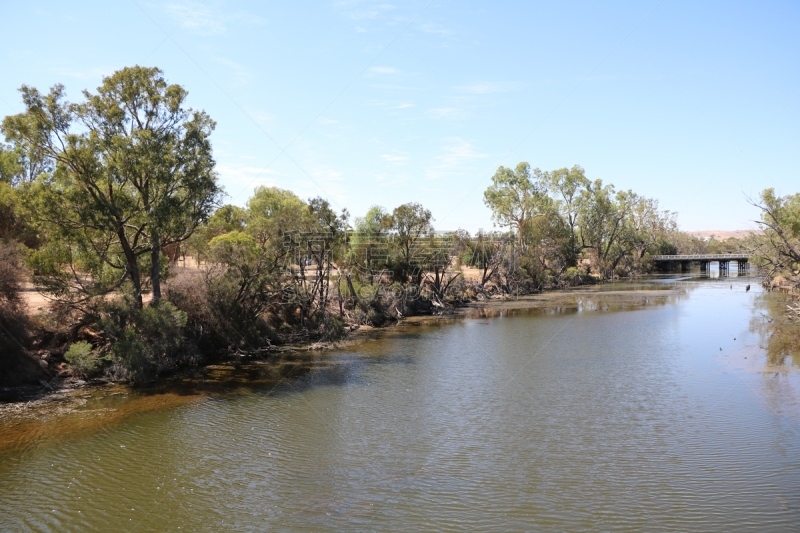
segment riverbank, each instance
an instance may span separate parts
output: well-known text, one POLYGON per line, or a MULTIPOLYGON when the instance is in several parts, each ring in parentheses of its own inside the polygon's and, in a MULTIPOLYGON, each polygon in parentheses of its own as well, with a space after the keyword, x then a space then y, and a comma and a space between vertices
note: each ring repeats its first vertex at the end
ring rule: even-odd
POLYGON ((699 523, 708 530, 787 530, 797 521, 797 474, 800 372, 753 371, 742 365, 765 361, 764 336, 750 325, 769 312, 763 305, 782 300, 743 280, 693 279, 665 290, 628 291, 628 284, 488 304, 502 308, 502 319, 452 319, 452 323, 420 324, 414 318, 379 331, 363 330, 366 338, 351 348, 271 353, 268 360, 208 366, 159 387, 108 386, 72 391, 61 399, 0 416, 0 487, 4 496, 3 529, 126 529, 202 529, 211 524, 217 529, 444 529, 467 519, 479 529, 519 530, 536 523, 578 531, 586 514, 617 529, 645 528, 655 523, 669 530, 686 530, 699 523), (617 304, 638 310, 615 312, 617 304))
POLYGON ((217 391, 224 390, 226 381, 233 387, 255 379, 255 374, 264 374, 270 379, 284 379, 301 374, 322 364, 327 353, 350 347, 400 331, 404 328, 466 319, 483 318, 538 309, 560 312, 579 310, 621 310, 661 304, 685 294, 685 288, 678 282, 664 283, 621 282, 545 292, 523 296, 478 300, 438 310, 437 314, 405 317, 382 327, 359 326, 349 331, 344 338, 336 341, 303 343, 275 346, 257 354, 243 354, 237 358, 211 362, 194 368, 185 369, 145 387, 137 387, 112 382, 107 379, 83 380, 72 377, 59 377, 38 386, 7 387, 0 389, 0 410, 4 404, 32 405, 69 398, 74 391, 119 387, 131 387, 137 390, 167 391, 171 388, 180 389, 193 388, 192 382, 199 380, 206 387, 211 387, 217 391), (250 364, 259 365, 258 372, 241 373, 237 370, 250 364))

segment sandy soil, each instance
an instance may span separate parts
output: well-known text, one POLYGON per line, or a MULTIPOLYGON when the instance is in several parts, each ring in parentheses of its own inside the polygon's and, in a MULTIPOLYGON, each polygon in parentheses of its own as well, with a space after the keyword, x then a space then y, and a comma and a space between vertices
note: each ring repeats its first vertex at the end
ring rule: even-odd
POLYGON ((36 290, 32 283, 28 282, 23 284, 21 295, 25 301, 30 313, 34 313, 46 309, 50 304, 50 300, 36 290))

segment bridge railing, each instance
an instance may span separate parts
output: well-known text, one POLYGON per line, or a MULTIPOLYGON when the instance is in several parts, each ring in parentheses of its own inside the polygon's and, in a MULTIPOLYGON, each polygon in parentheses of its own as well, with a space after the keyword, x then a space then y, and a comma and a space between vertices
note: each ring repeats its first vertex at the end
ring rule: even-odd
POLYGON ((653 256, 653 261, 680 261, 703 260, 713 261, 716 260, 749 260, 750 258, 749 254, 689 254, 687 255, 659 255, 653 256))

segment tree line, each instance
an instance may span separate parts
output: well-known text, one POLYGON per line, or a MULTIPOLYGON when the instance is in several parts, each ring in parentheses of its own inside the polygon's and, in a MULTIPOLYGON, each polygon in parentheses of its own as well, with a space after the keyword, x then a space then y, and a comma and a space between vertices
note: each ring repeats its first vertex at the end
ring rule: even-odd
MULTIPOLYGON (((166 82, 160 69, 135 66, 114 73, 94 92, 84 91, 82 102, 68 102, 63 86, 57 84, 46 93, 24 85, 20 90, 25 111, 2 120, 6 144, 0 146, 0 256, 26 269, 0 268, 0 348, 29 350, 46 342, 60 347, 74 374, 144 382, 205 357, 237 353, 256 353, 275 343, 338 338, 357 325, 378 325, 407 315, 436 312, 463 301, 544 290, 649 272, 652 255, 695 251, 703 242, 677 231, 676 214, 660 209, 657 201, 589 178, 580 166, 544 172, 525 163, 497 170, 483 195, 496 229, 472 235, 466 231, 436 232, 432 213, 418 202, 407 203, 388 210, 377 205, 355 219, 320 197, 305 200, 289 190, 259 186, 245 206, 223 205, 210 138, 216 124, 205 112, 186 108, 186 89, 166 82), (19 289, 28 280, 52 301, 51 311, 34 319, 25 315, 19 289)), ((764 195, 765 223, 781 229, 798 200, 778 198, 764 195)), ((796 217, 790 238, 796 247, 796 217)), ((769 228, 769 238, 787 236, 769 228)))

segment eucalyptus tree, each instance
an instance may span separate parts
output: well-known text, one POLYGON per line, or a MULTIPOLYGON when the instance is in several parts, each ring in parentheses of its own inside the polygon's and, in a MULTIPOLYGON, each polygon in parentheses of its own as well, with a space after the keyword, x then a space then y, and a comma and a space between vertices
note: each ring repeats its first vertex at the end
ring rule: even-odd
POLYGON ((284 237, 290 233, 309 231, 308 214, 308 204, 291 191, 274 187, 259 186, 255 190, 253 195, 247 202, 246 224, 248 232, 252 234, 261 247, 284 247, 284 237))
POLYGON ((392 223, 391 217, 382 206, 372 206, 363 217, 357 217, 354 221, 352 234, 350 238, 347 260, 348 264, 369 283, 373 283, 376 271, 386 267, 386 262, 389 256, 389 247, 388 236, 392 223))
POLYGON ((0 183, 13 184, 17 182, 22 174, 23 170, 18 151, 11 147, 0 143, 0 183))
POLYGON ((484 193, 484 203, 492 210, 492 218, 499 226, 511 228, 517 235, 518 246, 525 248, 525 233, 529 230, 531 221, 536 217, 543 216, 550 210, 552 202, 548 195, 548 175, 538 169, 531 170, 529 163, 520 162, 514 170, 501 166, 492 177, 492 184, 484 193))
POLYGON ((435 233, 431 232, 420 242, 417 263, 423 276, 421 284, 430 290, 434 299, 434 305, 441 306, 448 290, 458 278, 462 276, 458 252, 461 247, 462 239, 458 233, 451 232, 443 233, 435 233))
POLYGON ((503 263, 503 249, 508 246, 510 239, 507 234, 496 233, 488 233, 480 231, 473 237, 464 232, 459 234, 461 248, 465 252, 461 254, 466 264, 479 270, 480 274, 480 286, 485 287, 486 283, 495 277, 503 263))
POLYGON ((403 283, 411 280, 419 284, 422 278, 422 266, 420 262, 421 257, 417 257, 422 239, 430 235, 434 230, 432 223, 433 218, 430 210, 426 209, 419 203, 406 203, 395 208, 387 221, 391 230, 393 240, 395 272, 403 283))
MULTIPOLYGON (((234 230, 212 238, 208 244, 209 262, 203 270, 206 287, 205 294, 208 304, 202 307, 203 318, 215 335, 230 349, 234 347, 249 349, 263 345, 268 336, 266 321, 262 319, 263 314, 281 300, 281 272, 271 269, 271 263, 252 235, 240 230, 234 230)), ((179 298, 186 296, 180 293, 179 298)))
POLYGON ((630 190, 617 192, 612 185, 603 186, 601 181, 597 180, 581 193, 579 215, 581 245, 591 252, 598 268, 604 276, 612 275, 619 265, 625 265, 630 269, 644 269, 643 261, 647 255, 671 249, 670 240, 677 231, 676 214, 659 208, 657 200, 644 197, 630 190))
POLYGON ((217 237, 233 231, 244 231, 247 225, 247 210, 237 206, 227 204, 218 208, 208 219, 205 223, 200 225, 194 233, 185 243, 185 250, 194 256, 199 267, 202 257, 210 251, 210 241, 217 237))
POLYGON ((36 142, 31 142, 12 131, 5 131, 7 140, 12 141, 7 145, 0 144, 0 180, 15 186, 34 181, 39 176, 53 171, 54 162, 41 147, 41 138, 36 142))
POLYGON ((760 202, 750 202, 761 210, 761 220, 756 222, 763 228, 764 234, 759 246, 754 250, 755 258, 759 265, 766 273, 767 277, 770 281, 781 276, 794 288, 800 287, 800 193, 784 196, 779 196, 770 188, 763 191, 760 196, 760 202))
POLYGON ((628 199, 628 216, 626 222, 629 229, 629 237, 628 244, 633 261, 640 263, 649 254, 665 253, 671 251, 672 247, 669 241, 677 231, 676 213, 659 209, 658 200, 649 198, 629 192, 628 199))
POLYGON ((209 138, 216 124, 205 113, 184 107, 188 93, 179 85, 167 84, 160 69, 136 66, 122 69, 105 78, 95 94, 84 90, 85 102, 67 103, 63 86, 55 85, 47 95, 27 86, 21 88, 25 112, 4 119, 3 130, 7 137, 24 144, 55 164, 52 175, 45 175, 32 186, 29 197, 32 210, 44 227, 55 228, 49 235, 49 256, 39 256, 40 264, 48 264, 52 273, 62 281, 71 276, 76 287, 88 292, 106 292, 130 280, 135 307, 142 308, 143 282, 150 281, 154 304, 161 298, 161 251, 164 246, 186 240, 211 213, 221 194, 217 181, 209 138), (92 284, 82 279, 89 273, 92 284), (75 267, 82 267, 89 272, 79 272, 75 267), (64 275, 63 267, 73 270, 64 275))
POLYGON ((621 257, 619 253, 619 242, 625 237, 626 227, 625 222, 629 205, 629 194, 625 192, 616 192, 613 185, 603 185, 602 180, 596 180, 580 192, 578 215, 580 226, 580 240, 582 248, 591 251, 597 267, 604 277, 614 272, 613 268, 621 257))
POLYGON ((579 230, 579 212, 581 191, 587 189, 591 183, 585 175, 585 170, 576 164, 571 169, 563 168, 555 170, 549 173, 548 178, 549 191, 554 196, 555 208, 568 235, 567 241, 564 245, 564 259, 567 267, 576 267, 580 249, 578 234, 579 230))

